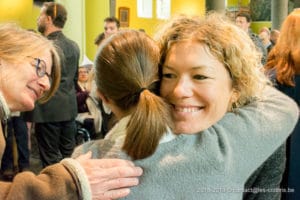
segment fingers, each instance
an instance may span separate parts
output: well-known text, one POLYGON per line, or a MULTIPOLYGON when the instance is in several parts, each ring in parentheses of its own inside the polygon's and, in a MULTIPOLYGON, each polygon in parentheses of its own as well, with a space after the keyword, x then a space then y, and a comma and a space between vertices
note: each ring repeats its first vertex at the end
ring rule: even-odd
POLYGON ((88 159, 92 156, 90 152, 79 159, 87 159, 80 163, 85 171, 90 183, 93 199, 114 199, 124 197, 128 195, 130 191, 128 187, 136 186, 139 182, 138 177, 142 175, 143 171, 141 167, 136 167, 132 162, 124 160, 118 159, 88 159))
POLYGON ((143 172, 142 168, 138 167, 131 167, 126 166, 122 167, 115 167, 103 169, 99 169, 99 170, 93 172, 93 176, 96 177, 107 177, 107 179, 114 179, 130 177, 136 177, 141 176, 143 172))
POLYGON ((96 195, 95 195, 91 198, 94 200, 110 200, 117 199, 127 196, 130 192, 131 191, 127 188, 123 188, 123 189, 114 190, 108 191, 102 194, 96 195))
POLYGON ((109 169, 111 170, 111 174, 112 178, 127 177, 134 177, 141 176, 143 172, 142 168, 138 167, 117 167, 109 169))
POLYGON ((134 163, 130 161, 126 160, 118 159, 94 159, 92 160, 91 161, 91 162, 95 162, 94 164, 102 168, 108 168, 120 166, 134 166, 134 163))
POLYGON ((107 191, 116 190, 121 188, 125 188, 135 186, 139 184, 139 179, 137 178, 121 178, 117 179, 112 179, 106 182, 106 186, 111 189, 109 190, 107 191))
POLYGON ((105 197, 112 199, 116 199, 121 198, 126 196, 130 193, 130 189, 126 188, 123 189, 113 190, 105 192, 103 195, 105 197))

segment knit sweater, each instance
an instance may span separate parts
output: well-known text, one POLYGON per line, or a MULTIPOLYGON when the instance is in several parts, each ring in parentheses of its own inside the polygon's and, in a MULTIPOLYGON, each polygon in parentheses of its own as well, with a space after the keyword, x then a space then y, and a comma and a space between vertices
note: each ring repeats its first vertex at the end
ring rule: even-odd
MULTIPOLYGON (((179 135, 166 142, 161 143, 154 154, 147 158, 140 160, 136 160, 135 164, 142 167, 144 171, 143 175, 140 179, 140 184, 136 187, 132 188, 129 196, 123 199, 154 199, 159 200, 184 199, 227 200, 242 199, 243 188, 247 179, 286 139, 293 129, 298 119, 298 108, 294 101, 288 97, 272 88, 268 87, 264 92, 265 96, 263 100, 252 102, 248 105, 240 109, 235 113, 228 113, 219 121, 211 127, 197 134, 189 135, 179 135)), ((106 139, 97 141, 93 141, 76 148, 73 155, 75 157, 89 150, 93 151, 93 156, 98 157, 113 157, 128 158, 121 149, 125 136, 126 123, 126 118, 118 123, 111 131, 106 139), (115 133, 116 137, 112 137, 115 133)))

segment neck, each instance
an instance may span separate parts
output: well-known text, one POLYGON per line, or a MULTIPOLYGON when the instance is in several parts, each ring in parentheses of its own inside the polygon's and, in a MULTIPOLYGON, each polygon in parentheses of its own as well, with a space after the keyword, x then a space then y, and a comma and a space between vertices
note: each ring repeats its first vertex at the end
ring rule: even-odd
POLYGON ((49 26, 45 31, 43 35, 46 36, 47 36, 52 33, 54 32, 61 31, 62 31, 62 29, 55 26, 49 26))
POLYGON ((131 113, 131 109, 129 109, 126 111, 121 110, 120 108, 110 101, 109 103, 105 103, 111 110, 114 114, 118 120, 119 120, 128 115, 131 113))

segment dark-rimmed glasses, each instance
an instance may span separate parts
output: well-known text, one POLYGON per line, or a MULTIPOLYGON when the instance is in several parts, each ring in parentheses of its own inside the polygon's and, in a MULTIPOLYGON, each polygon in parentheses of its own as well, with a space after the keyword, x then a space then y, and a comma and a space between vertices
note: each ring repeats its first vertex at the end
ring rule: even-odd
POLYGON ((31 63, 32 66, 36 68, 36 73, 38 77, 44 77, 46 75, 48 78, 50 82, 50 84, 52 83, 52 79, 50 74, 46 72, 46 65, 45 61, 40 59, 41 58, 36 58, 32 57, 28 56, 34 60, 31 63))

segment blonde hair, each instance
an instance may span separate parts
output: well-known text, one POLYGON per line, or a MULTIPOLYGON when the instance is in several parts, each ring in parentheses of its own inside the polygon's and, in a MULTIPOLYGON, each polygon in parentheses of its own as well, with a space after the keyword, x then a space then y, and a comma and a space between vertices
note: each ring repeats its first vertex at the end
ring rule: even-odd
POLYGON ((48 50, 51 54, 52 58, 51 77, 52 81, 49 91, 46 91, 42 97, 39 101, 41 102, 45 102, 54 94, 57 89, 59 85, 60 79, 60 61, 57 53, 53 43, 42 36, 38 34, 31 31, 25 30, 21 28, 15 24, 2 24, 0 27, 0 57, 5 60, 12 63, 17 63, 23 61, 24 57, 28 56, 32 56, 42 51, 48 50))
POLYGON ((188 41, 198 42, 207 46, 216 59, 222 62, 229 73, 232 80, 232 85, 239 93, 239 97, 237 101, 232 103, 237 107, 242 106, 255 97, 261 97, 264 86, 269 83, 269 81, 262 71, 261 60, 261 54, 256 49, 255 45, 246 33, 222 15, 215 13, 210 13, 205 17, 201 18, 196 16, 188 16, 184 15, 176 16, 162 27, 160 27, 160 31, 154 36, 160 45, 161 56, 159 73, 161 77, 161 69, 165 61, 166 56, 172 45, 173 45, 179 42, 188 41))
POLYGON ((117 107, 126 113, 131 115, 126 131, 126 136, 123 149, 126 153, 134 159, 141 159, 152 155, 159 143, 160 138, 167 130, 167 126, 171 127, 171 116, 169 108, 162 98, 153 93, 158 90, 158 71, 159 51, 158 47, 154 41, 143 32, 132 30, 125 30, 117 33, 103 42, 100 46, 95 61, 97 89, 109 99, 113 101, 117 107))

